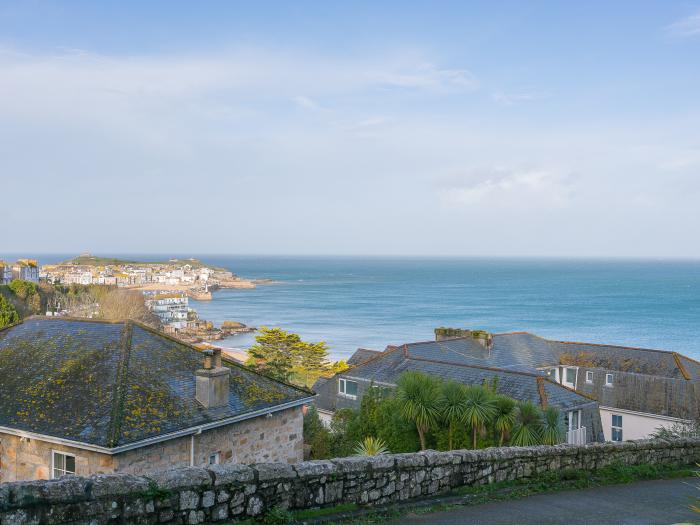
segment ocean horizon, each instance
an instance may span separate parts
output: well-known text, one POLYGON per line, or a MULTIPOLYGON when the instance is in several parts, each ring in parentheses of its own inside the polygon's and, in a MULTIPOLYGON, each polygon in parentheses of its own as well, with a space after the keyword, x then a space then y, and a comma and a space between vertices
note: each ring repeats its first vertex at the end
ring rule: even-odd
MULTIPOLYGON (((697 337, 700 314, 700 260, 560 258, 493 258, 313 256, 191 255, 212 265, 225 267, 243 278, 270 279, 276 282, 247 290, 221 290, 214 293, 212 301, 189 301, 202 318, 219 323, 230 319, 254 326, 277 326, 300 334, 307 341, 327 341, 333 359, 346 359, 358 347, 382 350, 387 346, 432 339, 434 327, 447 326, 487 330, 495 333, 526 331, 551 339, 613 344, 675 351, 700 359, 700 342, 697 337)), ((228 347, 245 349, 253 343, 254 334, 244 334, 217 342, 228 347)), ((71 255, 37 255, 41 264, 66 260, 71 255)), ((125 254, 114 256, 142 260, 162 260, 163 255, 125 254)))

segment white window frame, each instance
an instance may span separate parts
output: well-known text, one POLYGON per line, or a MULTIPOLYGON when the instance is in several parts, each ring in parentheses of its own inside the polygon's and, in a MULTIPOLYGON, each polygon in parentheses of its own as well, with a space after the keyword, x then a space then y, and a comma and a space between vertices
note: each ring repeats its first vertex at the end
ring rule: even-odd
POLYGON ((220 464, 221 453, 218 451, 210 454, 209 453, 208 460, 208 465, 216 465, 220 464), (213 458, 213 463, 212 461, 213 458))
POLYGON ((582 410, 573 410, 568 412, 567 416, 568 418, 568 431, 573 431, 578 429, 582 427, 582 410), (576 421, 577 425, 575 428, 573 422, 573 416, 576 412, 576 421))
POLYGON ((51 454, 51 479, 57 479, 62 476, 67 475, 77 475, 77 463, 75 454, 69 453, 64 451, 56 450, 52 449, 51 454), (64 469, 59 469, 63 473, 58 476, 55 475, 55 469, 56 471, 55 462, 55 458, 57 454, 61 455, 65 457, 70 457, 74 458, 74 462, 75 470, 74 472, 67 471, 65 468, 65 459, 64 462, 64 469))
POLYGON ((593 372, 591 371, 586 371, 586 378, 585 380, 587 384, 593 384, 593 372))
POLYGON ((357 395, 347 394, 347 382, 351 382, 356 384, 359 390, 359 382, 343 378, 339 378, 338 387, 338 395, 351 399, 357 399, 357 395))
POLYGON ((605 378, 605 386, 608 387, 612 387, 613 385, 613 374, 611 373, 606 373, 605 378))
POLYGON ((619 417, 622 424, 625 424, 621 414, 611 414, 611 441, 620 442, 624 440, 623 426, 617 426, 613 424, 615 417, 619 417), (620 432, 620 440, 614 440, 614 434, 616 430, 620 432))
POLYGON ((563 367, 562 373, 561 384, 570 388, 576 389, 578 367, 563 367), (567 374, 568 370, 574 370, 574 381, 575 382, 571 383, 567 381, 567 374))

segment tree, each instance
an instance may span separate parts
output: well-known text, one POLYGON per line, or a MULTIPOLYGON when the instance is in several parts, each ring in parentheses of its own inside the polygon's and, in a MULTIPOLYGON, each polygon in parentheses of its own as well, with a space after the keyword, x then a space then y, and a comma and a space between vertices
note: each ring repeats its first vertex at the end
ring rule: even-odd
POLYGON ((561 443, 564 439, 564 427, 563 420, 559 411, 556 407, 548 406, 543 412, 541 435, 541 442, 545 445, 555 445, 561 443))
POLYGON ((515 408, 516 410, 516 403, 513 399, 502 395, 500 395, 495 398, 495 406, 496 410, 493 422, 494 428, 498 436, 498 446, 503 446, 505 439, 511 431, 515 423, 516 417, 515 408))
POLYGON ((484 429, 487 424, 492 420, 496 413, 496 408, 493 396, 489 390, 482 386, 469 386, 466 390, 466 406, 464 412, 464 421, 470 426, 472 433, 472 448, 477 449, 477 434, 484 429))
POLYGON ((541 415, 539 410, 532 402, 528 401, 518 404, 516 411, 516 420, 513 433, 511 437, 511 444, 518 446, 527 446, 536 445, 541 442, 541 415))
POLYGON ((304 444, 308 446, 310 450, 310 459, 324 459, 332 457, 331 450, 331 432, 324 426, 319 417, 316 407, 310 405, 303 419, 303 432, 304 444))
POLYGON ((256 338, 256 344, 250 347, 247 352, 249 357, 246 364, 257 371, 275 379, 283 381, 289 381, 295 364, 295 357, 298 352, 297 348, 301 343, 300 337, 296 334, 286 332, 279 328, 273 328, 261 327, 256 338))
POLYGON ((41 303, 41 297, 39 293, 39 289, 37 284, 33 282, 17 279, 11 281, 8 287, 23 304, 30 314, 39 314, 42 312, 41 303))
POLYGON ((341 369, 339 364, 332 365, 328 359, 329 348, 325 342, 312 343, 301 340, 299 335, 287 332, 279 328, 273 328, 261 327, 256 338, 256 344, 249 348, 247 364, 255 370, 281 381, 292 382, 305 386, 311 386, 319 377, 331 373, 334 367, 341 369))
POLYGON ((435 426, 439 418, 442 401, 439 383, 434 377, 417 372, 410 371, 402 374, 397 381, 397 397, 402 414, 408 420, 415 424, 420 440, 421 451, 426 449, 426 433, 435 426))
POLYGON ((453 451, 453 439, 455 427, 458 424, 465 421, 465 415, 467 407, 467 402, 466 389, 464 385, 453 381, 443 382, 441 388, 442 392, 442 403, 440 410, 443 420, 448 424, 448 449, 453 451))
POLYGON ((107 320, 121 321, 129 319, 139 321, 152 326, 158 327, 160 323, 158 319, 148 308, 145 303, 144 297, 141 293, 128 290, 112 289, 103 295, 99 304, 100 317, 107 320))
POLYGON ((19 322, 20 318, 18 313, 14 306, 0 293, 0 328, 19 322))

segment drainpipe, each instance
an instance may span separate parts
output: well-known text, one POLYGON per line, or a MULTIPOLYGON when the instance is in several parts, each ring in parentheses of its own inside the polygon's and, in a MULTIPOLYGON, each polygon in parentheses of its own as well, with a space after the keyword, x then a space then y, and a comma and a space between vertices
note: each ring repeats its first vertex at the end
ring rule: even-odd
POLYGON ((202 433, 202 429, 200 426, 195 433, 191 434, 190 453, 190 467, 194 467, 194 453, 195 439, 195 435, 199 435, 202 433))

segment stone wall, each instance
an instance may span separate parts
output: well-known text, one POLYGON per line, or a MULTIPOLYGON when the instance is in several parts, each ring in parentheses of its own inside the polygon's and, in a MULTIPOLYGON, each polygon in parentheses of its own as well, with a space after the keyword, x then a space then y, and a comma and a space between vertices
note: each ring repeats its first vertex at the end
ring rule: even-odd
POLYGON ((236 463, 273 462, 295 463, 303 460, 303 416, 301 407, 295 407, 273 413, 268 417, 264 416, 205 431, 198 435, 181 437, 113 455, 81 449, 31 438, 24 438, 0 433, 0 482, 45 479, 50 479, 52 451, 68 452, 76 457, 76 474, 80 476, 114 472, 136 474, 190 465, 192 444, 194 444, 194 465, 206 466, 211 454, 218 453, 221 463, 231 462, 236 463))
POLYGON ((194 467, 178 469, 152 474, 147 477, 124 474, 99 475, 87 478, 69 477, 58 480, 0 484, 0 525, 82 523, 98 524, 136 523, 191 524, 239 520, 261 515, 274 507, 298 509, 353 503, 364 505, 380 505, 433 495, 461 486, 527 478, 536 474, 563 469, 580 469, 593 470, 615 463, 627 464, 686 465, 700 461, 700 440, 677 440, 672 442, 652 441, 589 444, 585 446, 550 446, 413 453, 304 462, 294 465, 283 463, 265 463, 248 466, 232 464, 214 466, 208 469, 194 467))

